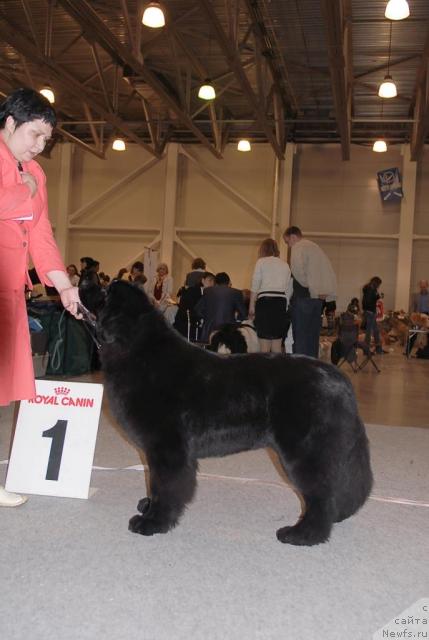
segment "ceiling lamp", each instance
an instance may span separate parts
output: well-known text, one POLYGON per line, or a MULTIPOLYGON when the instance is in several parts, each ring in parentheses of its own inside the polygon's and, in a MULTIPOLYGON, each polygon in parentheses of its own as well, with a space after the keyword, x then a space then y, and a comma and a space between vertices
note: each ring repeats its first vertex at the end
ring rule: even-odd
POLYGON ((203 85, 199 88, 198 97, 201 99, 208 100, 212 100, 216 98, 216 92, 214 87, 209 79, 207 79, 203 85))
POLYGON ((388 151, 387 150, 387 145, 385 141, 380 139, 381 140, 376 140, 373 145, 373 151, 376 152, 380 153, 388 151))
POLYGON ((380 86, 378 92, 379 97, 388 99, 393 98, 397 96, 397 89, 395 84, 392 78, 389 74, 390 66, 391 52, 392 30, 392 22, 390 22, 389 45, 388 53, 387 70, 387 74, 384 79, 383 83, 380 86))
POLYGON ((52 105, 55 101, 55 95, 52 88, 50 86, 46 86, 40 90, 40 94, 42 94, 52 105))
POLYGON ((407 18, 410 14, 409 6, 407 0, 389 0, 386 7, 385 13, 385 17, 391 20, 401 20, 407 18))
POLYGON ((379 97, 384 98, 392 98, 397 96, 397 89, 395 83, 390 75, 386 75, 382 84, 380 85, 378 93, 379 97))
POLYGON ((116 138, 113 142, 112 145, 112 149, 116 151, 125 151, 126 149, 126 145, 124 140, 120 138, 116 138))
POLYGON ((159 2, 152 2, 147 5, 144 11, 142 19, 142 23, 146 26, 153 28, 160 28, 165 26, 165 17, 164 12, 159 2))
POLYGON ((238 141, 237 150, 243 152, 247 152, 251 150, 251 145, 248 139, 242 139, 238 141))

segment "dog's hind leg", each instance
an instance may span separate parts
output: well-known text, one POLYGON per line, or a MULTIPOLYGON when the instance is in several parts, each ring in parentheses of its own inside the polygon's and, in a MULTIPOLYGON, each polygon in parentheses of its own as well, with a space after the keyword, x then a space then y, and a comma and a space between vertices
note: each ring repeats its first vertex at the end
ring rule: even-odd
POLYGON ((278 540, 283 543, 287 543, 295 545, 311 546, 326 542, 329 538, 332 526, 332 508, 330 504, 330 500, 322 496, 306 495, 302 495, 305 502, 305 512, 296 525, 292 526, 288 526, 278 529, 276 533, 278 540))
POLYGON ((321 460, 312 457, 295 463, 291 472, 291 465, 285 464, 280 453, 280 457, 289 478, 301 495, 305 504, 305 510, 299 521, 293 526, 287 526, 279 529, 276 533, 279 542, 296 545, 311 546, 326 542, 329 538, 334 518, 333 493, 327 482, 328 475, 321 460))
POLYGON ((197 461, 190 459, 182 452, 165 450, 155 451, 146 451, 150 473, 150 497, 140 500, 137 508, 141 515, 134 515, 129 522, 129 530, 143 535, 152 535, 158 533, 166 533, 177 524, 188 503, 192 500, 196 487, 196 481, 197 461))

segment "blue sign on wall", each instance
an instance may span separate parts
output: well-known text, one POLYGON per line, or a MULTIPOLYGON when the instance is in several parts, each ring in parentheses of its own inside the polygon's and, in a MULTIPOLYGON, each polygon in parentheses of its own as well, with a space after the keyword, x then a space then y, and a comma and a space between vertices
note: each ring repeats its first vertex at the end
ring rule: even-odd
POLYGON ((397 201, 402 199, 403 195, 402 185, 399 170, 398 168, 392 168, 377 172, 377 177, 380 194, 383 201, 397 201))

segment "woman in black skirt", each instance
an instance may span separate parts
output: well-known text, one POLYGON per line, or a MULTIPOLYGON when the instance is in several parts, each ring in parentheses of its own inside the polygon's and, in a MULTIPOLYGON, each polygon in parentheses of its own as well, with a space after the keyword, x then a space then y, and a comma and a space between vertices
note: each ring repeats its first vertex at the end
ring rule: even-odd
POLYGON ((259 249, 259 258, 256 263, 252 280, 251 293, 249 309, 249 318, 253 319, 262 352, 269 352, 282 353, 282 341, 286 335, 288 327, 287 311, 288 301, 292 292, 292 281, 290 269, 287 263, 279 258, 279 251, 277 243, 273 238, 267 238, 262 243, 259 249))

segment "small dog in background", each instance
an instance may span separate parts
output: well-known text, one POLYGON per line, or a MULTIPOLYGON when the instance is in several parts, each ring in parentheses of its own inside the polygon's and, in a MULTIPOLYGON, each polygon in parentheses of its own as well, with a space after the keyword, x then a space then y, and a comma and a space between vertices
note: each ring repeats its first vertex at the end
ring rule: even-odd
POLYGON ((208 349, 223 354, 254 353, 260 352, 260 347, 255 328, 250 323, 232 324, 227 324, 211 334, 208 349))

